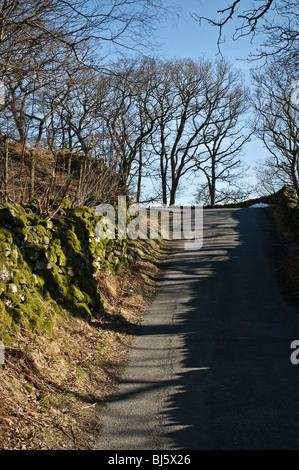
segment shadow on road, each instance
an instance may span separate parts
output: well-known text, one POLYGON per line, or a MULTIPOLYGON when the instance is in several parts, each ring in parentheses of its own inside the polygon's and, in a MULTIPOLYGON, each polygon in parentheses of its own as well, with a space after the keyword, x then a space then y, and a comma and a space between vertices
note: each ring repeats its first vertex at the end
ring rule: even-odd
POLYGON ((299 368, 290 363, 290 343, 299 337, 299 312, 292 308, 284 297, 277 273, 277 253, 279 246, 270 222, 262 209, 244 209, 236 211, 221 211, 222 219, 217 215, 209 214, 205 219, 204 244, 199 256, 188 256, 189 262, 177 261, 174 266, 182 274, 173 290, 182 289, 181 281, 185 282, 187 277, 190 297, 184 307, 184 313, 177 311, 175 333, 183 337, 183 372, 176 377, 177 392, 169 396, 163 410, 164 434, 170 437, 175 447, 189 449, 299 449, 299 405, 298 400, 299 368), (226 223, 231 217, 235 223, 226 223), (213 223, 213 217, 217 217, 217 224, 213 223), (230 232, 234 224, 234 233, 230 232))
MULTIPOLYGON (((153 426, 152 449, 204 449, 208 450, 235 449, 299 449, 299 366, 294 366, 290 360, 292 340, 299 339, 299 309, 288 303, 278 276, 279 246, 270 220, 263 209, 243 209, 238 210, 208 210, 204 212, 204 243, 200 251, 183 251, 180 243, 174 247, 174 260, 161 283, 160 293, 155 302, 156 315, 151 315, 141 329, 133 360, 137 375, 124 377, 124 387, 115 399, 118 403, 131 400, 131 408, 126 409, 124 419, 133 420, 134 424, 117 430, 119 442, 125 437, 126 430, 139 437, 153 426), (148 392, 156 390, 155 400, 160 400, 155 418, 146 412, 148 392), (170 321, 163 321, 163 312, 172 312, 170 321), (138 397, 140 409, 135 410, 134 397, 138 397)), ((114 420, 119 417, 116 410, 114 420)))

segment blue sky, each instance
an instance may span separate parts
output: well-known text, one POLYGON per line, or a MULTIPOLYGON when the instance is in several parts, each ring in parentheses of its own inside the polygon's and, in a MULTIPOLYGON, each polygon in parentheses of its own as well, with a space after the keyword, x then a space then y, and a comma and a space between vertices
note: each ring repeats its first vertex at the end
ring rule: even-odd
MULTIPOLYGON (((206 57, 211 59, 216 58, 218 51, 217 42, 218 34, 218 30, 210 25, 206 22, 202 22, 201 25, 192 18, 191 13, 197 13, 198 15, 215 18, 217 9, 224 8, 229 4, 229 0, 183 0, 176 2, 181 15, 160 24, 162 25, 157 30, 157 39, 161 44, 161 48, 156 52, 160 57, 169 58, 184 58, 188 57, 196 59, 204 55, 206 57)), ((243 72, 246 81, 250 86, 250 77, 249 70, 256 64, 250 64, 245 60, 250 52, 254 52, 256 45, 252 45, 247 37, 236 41, 231 40, 230 35, 230 28, 225 29, 226 37, 226 43, 221 48, 223 56, 243 72)), ((255 183, 254 171, 253 168, 258 161, 263 161, 267 153, 261 141, 253 138, 252 142, 248 143, 245 149, 245 155, 246 163, 252 167, 249 173, 249 182, 255 183)), ((188 180, 182 183, 188 188, 180 194, 177 202, 181 204, 193 203, 196 190, 197 182, 193 180, 191 188, 188 180)), ((244 4, 250 7, 251 1, 244 0, 244 4)))
MULTIPOLYGON (((173 21, 169 19, 166 24, 161 24, 161 28, 158 32, 159 38, 164 44, 161 52, 165 55, 169 57, 175 56, 182 57, 190 56, 195 58, 204 54, 208 57, 215 56, 218 51, 217 46, 218 30, 204 21, 200 24, 191 17, 192 13, 212 18, 215 18, 217 10, 231 3, 229 0, 184 0, 176 3, 179 14, 173 21)), ((227 42, 222 47, 223 53, 227 58, 233 62, 238 58, 245 58, 252 47, 248 38, 235 41, 230 40, 230 28, 232 32, 232 26, 228 26, 225 31, 227 42)), ((251 1, 246 0, 242 4, 250 6, 251 1)))

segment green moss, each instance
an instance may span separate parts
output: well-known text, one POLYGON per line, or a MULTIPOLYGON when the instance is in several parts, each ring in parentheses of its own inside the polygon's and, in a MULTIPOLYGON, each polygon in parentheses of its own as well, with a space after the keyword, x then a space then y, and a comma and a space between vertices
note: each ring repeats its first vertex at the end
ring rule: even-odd
POLYGON ((10 334, 13 328, 13 319, 11 315, 9 315, 9 314, 5 308, 4 304, 0 301, 0 340, 5 344, 9 343, 10 339, 11 339, 10 334))
POLYGON ((8 307, 6 303, 5 308, 6 312, 8 316, 7 317, 8 321, 6 322, 8 323, 12 326, 15 331, 19 326, 24 325, 23 318, 23 314, 21 310, 14 307, 9 306, 8 307))
POLYGON ((63 235, 63 240, 66 244, 68 247, 68 249, 70 249, 75 253, 81 254, 82 248, 81 243, 76 234, 74 230, 70 229, 68 229, 63 235))
POLYGON ((51 243, 49 247, 47 248, 46 255, 47 258, 51 264, 66 265, 67 263, 67 259, 64 253, 61 245, 61 241, 59 238, 55 237, 56 238, 53 238, 51 243))
POLYGON ((279 201, 284 213, 285 221, 295 234, 297 234, 299 230, 299 203, 296 192, 294 188, 290 186, 285 186, 282 191, 282 194, 279 201))
POLYGON ((69 292, 70 296, 74 297, 76 302, 77 304, 77 302, 81 303, 84 302, 88 304, 91 300, 89 296, 83 292, 77 287, 73 284, 72 284, 69 289, 69 292))
POLYGON ((50 406, 50 402, 46 395, 44 393, 41 393, 38 395, 38 399, 43 406, 48 407, 50 406))
POLYGON ((0 253, 0 337, 10 338, 8 333, 21 326, 32 331, 43 330, 52 333, 54 317, 65 310, 89 320, 92 315, 91 311, 103 308, 103 301, 98 291, 98 283, 94 277, 98 270, 109 270, 113 272, 120 266, 128 263, 126 255, 126 241, 110 240, 96 240, 95 235, 95 226, 98 220, 90 208, 75 208, 68 202, 62 205, 55 219, 49 221, 43 217, 37 202, 23 207, 16 207, 8 204, 0 205, 0 253))
POLYGON ((70 309, 71 312, 81 317, 87 321, 90 321, 92 315, 90 310, 87 305, 83 302, 75 305, 74 304, 73 311, 70 309))
MULTIPOLYGON (((6 227, 1 227, 0 234, 0 242, 7 242, 10 246, 13 242, 13 239, 12 234, 6 227)), ((0 244, 0 248, 1 250, 1 246, 0 244)))
POLYGON ((12 292, 9 289, 10 286, 9 285, 5 293, 5 299, 11 306, 16 307, 23 302, 19 294, 12 292))
POLYGON ((21 215, 25 213, 19 207, 11 205, 12 204, 3 204, 0 208, 0 220, 4 226, 9 224, 10 225, 14 227, 24 227, 26 223, 26 215, 21 215))
POLYGON ((23 384, 23 386, 27 392, 32 393, 33 393, 35 389, 32 383, 28 382, 27 382, 23 384))

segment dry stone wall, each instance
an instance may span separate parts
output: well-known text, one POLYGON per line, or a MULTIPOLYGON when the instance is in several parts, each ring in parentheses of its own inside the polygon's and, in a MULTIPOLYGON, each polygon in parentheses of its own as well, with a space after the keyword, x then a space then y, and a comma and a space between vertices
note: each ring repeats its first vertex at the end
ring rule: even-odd
POLYGON ((76 208, 67 202, 60 209, 53 220, 43 218, 34 204, 23 207, 4 204, 0 205, 0 341, 8 341, 12 330, 22 328, 33 330, 40 329, 51 331, 55 314, 65 309, 73 314, 89 320, 93 315, 97 315, 103 307, 102 299, 99 293, 97 276, 100 272, 108 270, 116 271, 121 265, 128 265, 127 240, 97 239, 95 232, 96 223, 99 219, 90 208, 76 208))

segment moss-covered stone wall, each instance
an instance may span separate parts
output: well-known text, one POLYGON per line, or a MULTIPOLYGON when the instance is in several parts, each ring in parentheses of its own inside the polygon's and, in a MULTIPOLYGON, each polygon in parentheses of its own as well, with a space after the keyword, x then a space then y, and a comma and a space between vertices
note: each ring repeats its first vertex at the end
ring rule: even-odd
POLYGON ((97 274, 108 269, 114 271, 121 265, 127 264, 127 240, 97 239, 95 233, 96 224, 99 219, 90 208, 76 208, 66 202, 60 209, 53 220, 43 218, 34 204, 23 207, 4 204, 0 206, 0 340, 7 342, 12 331, 21 328, 32 330, 41 329, 51 332, 56 313, 66 309, 74 315, 82 317, 88 320, 94 315, 98 315, 103 306, 98 287, 97 274))
POLYGON ((293 231, 298 234, 299 230, 299 202, 294 188, 290 186, 284 186, 281 192, 281 196, 279 202, 283 209, 287 220, 287 222, 293 231))

